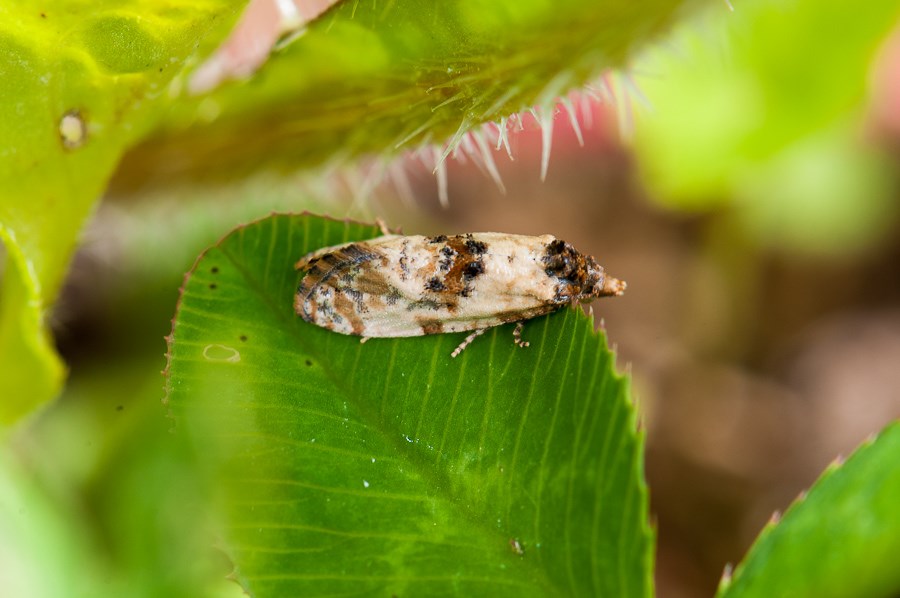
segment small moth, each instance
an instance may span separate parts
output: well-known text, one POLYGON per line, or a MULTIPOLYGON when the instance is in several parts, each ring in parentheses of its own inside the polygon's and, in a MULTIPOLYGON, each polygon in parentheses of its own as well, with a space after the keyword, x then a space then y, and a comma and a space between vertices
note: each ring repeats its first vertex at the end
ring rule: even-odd
POLYGON ((450 236, 406 236, 389 234, 369 240, 328 247, 306 255, 297 262, 296 269, 306 271, 299 283, 294 305, 296 312, 306 321, 335 332, 364 337, 405 337, 474 330, 452 353, 453 358, 488 328, 517 321, 514 337, 517 346, 529 346, 520 338, 522 321, 555 311, 563 306, 589 302, 598 297, 622 295, 627 283, 607 275, 591 256, 579 252, 569 244, 551 235, 529 236, 498 233, 474 233, 450 236))

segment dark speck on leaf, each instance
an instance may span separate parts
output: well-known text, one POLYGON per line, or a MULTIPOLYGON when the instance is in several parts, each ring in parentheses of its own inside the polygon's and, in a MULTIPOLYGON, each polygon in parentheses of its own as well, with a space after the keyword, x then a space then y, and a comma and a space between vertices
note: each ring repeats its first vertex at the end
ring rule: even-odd
POLYGON ((211 283, 208 285, 210 289, 215 290, 217 287, 218 286, 214 283, 211 283))
POLYGON ((307 366, 312 366, 313 364, 313 362, 311 360, 308 359, 304 361, 307 366))
POLYGON ((119 411, 123 411, 124 409, 124 405, 117 405, 116 410, 119 411))
POLYGON ((215 274, 219 272, 219 268, 217 266, 213 266, 210 271, 211 271, 211 273, 215 274))
POLYGON ((242 342, 246 342, 248 338, 246 335, 241 335, 239 338, 242 342))

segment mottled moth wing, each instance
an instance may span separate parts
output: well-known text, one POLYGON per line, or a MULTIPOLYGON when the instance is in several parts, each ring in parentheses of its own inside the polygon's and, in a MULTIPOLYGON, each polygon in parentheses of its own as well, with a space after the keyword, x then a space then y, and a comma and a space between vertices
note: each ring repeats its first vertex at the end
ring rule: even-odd
POLYGON ((552 311, 568 301, 556 300, 556 284, 547 277, 542 259, 546 239, 493 233, 446 237, 390 236, 323 249, 300 260, 298 267, 307 271, 298 288, 295 304, 296 311, 305 320, 335 332, 371 337, 401 337, 472 330, 530 318, 552 311))

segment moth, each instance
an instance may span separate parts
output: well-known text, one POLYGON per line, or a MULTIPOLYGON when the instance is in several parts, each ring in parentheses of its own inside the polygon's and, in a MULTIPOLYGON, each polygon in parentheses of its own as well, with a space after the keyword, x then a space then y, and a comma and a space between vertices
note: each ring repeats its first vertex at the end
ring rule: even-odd
POLYGON ((564 306, 590 302, 595 298, 621 295, 627 286, 625 282, 607 275, 594 259, 552 235, 530 236, 488 232, 445 236, 406 236, 389 234, 366 241, 353 242, 320 249, 301 258, 294 267, 305 272, 299 282, 294 305, 296 312, 303 320, 338 333, 363 337, 405 337, 467 331, 473 331, 450 355, 454 358, 479 335, 489 328, 515 321, 514 342, 523 348, 529 344, 521 339, 522 321, 555 311, 564 306))

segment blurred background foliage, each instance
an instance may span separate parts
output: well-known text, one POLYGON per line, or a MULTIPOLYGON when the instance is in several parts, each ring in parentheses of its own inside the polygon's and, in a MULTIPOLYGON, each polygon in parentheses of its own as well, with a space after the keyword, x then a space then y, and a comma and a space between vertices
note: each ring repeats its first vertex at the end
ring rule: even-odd
MULTIPOLYGON (((707 5, 617 75, 605 77, 573 100, 580 127, 573 130, 565 104, 546 110, 551 100, 601 67, 624 62, 629 44, 613 60, 595 53, 579 54, 569 79, 538 72, 533 82, 503 102, 502 86, 469 104, 482 108, 472 119, 533 103, 542 109, 517 121, 510 134, 513 162, 492 151, 506 193, 501 193, 480 150, 458 152, 446 161, 449 207, 441 208, 431 146, 394 162, 378 156, 352 162, 308 159, 319 149, 297 142, 311 126, 333 131, 334 121, 317 116, 354 95, 339 82, 318 80, 303 108, 280 84, 298 77, 288 55, 322 49, 297 40, 249 81, 179 105, 156 134, 125 156, 84 235, 52 317, 56 344, 71 372, 62 397, 14 433, 0 472, 0 494, 5 505, 28 505, 28 519, 3 518, 0 542, 2 560, 22 565, 6 575, 21 596, 69 594, 63 579, 135 595, 234 594, 237 586, 216 583, 230 568, 225 558, 208 548, 207 513, 184 512, 183 504, 204 505, 160 407, 165 344, 182 276, 199 252, 234 226, 277 209, 363 218, 379 215, 410 232, 497 230, 534 234, 552 232, 583 248, 630 284, 627 298, 598 307, 623 367, 630 368, 648 432, 648 478, 658 530, 657 589, 661 596, 710 595, 726 563, 738 561, 774 510, 782 510, 833 460, 900 415, 900 249, 897 182, 900 171, 900 24, 896 2, 879 0, 869 3, 749 0, 707 5), (553 149, 545 182, 540 183, 541 161, 551 121, 553 149), (52 574, 32 568, 47 561, 59 564, 52 574), (319 161, 314 172, 295 168, 319 161)), ((400 131, 378 129, 420 96, 391 96, 389 79, 383 85, 390 102, 372 128, 358 126, 371 106, 346 113, 334 140, 353 139, 362 152, 397 143, 440 142, 458 130, 460 114, 432 121, 432 136, 416 129, 434 105, 422 104, 419 118, 400 131)), ((505 5, 470 17, 509 45, 497 53, 512 60, 527 26, 505 5)), ((380 59, 374 52, 344 65, 361 72, 380 59)), ((464 73, 495 73, 485 64, 459 63, 464 73)), ((339 44, 367 34, 348 30, 327 42, 339 44)), ((435 59, 439 65, 453 49, 436 42, 435 59)), ((321 64, 312 74, 328 79, 332 64, 321 64)), ((435 103, 459 101, 456 90, 435 103)), ((659 9, 674 18, 677 2, 659 9)), ((536 44, 529 52, 555 51, 536 44)))
POLYGON ((844 2, 822 3, 807 1, 780 3, 760 1, 740 5, 739 15, 712 13, 698 26, 674 36, 675 51, 661 50, 636 67, 636 72, 661 75, 640 77, 640 84, 654 115, 639 128, 638 151, 641 170, 656 202, 674 209, 697 213, 731 205, 738 223, 757 243, 788 251, 852 255, 879 244, 890 231, 897 214, 896 185, 890 163, 872 142, 878 124, 865 121, 874 55, 896 22, 897 6, 889 2, 869 2, 848 14, 849 6, 844 2), (840 30, 840 38, 823 43, 822 33, 840 30))

